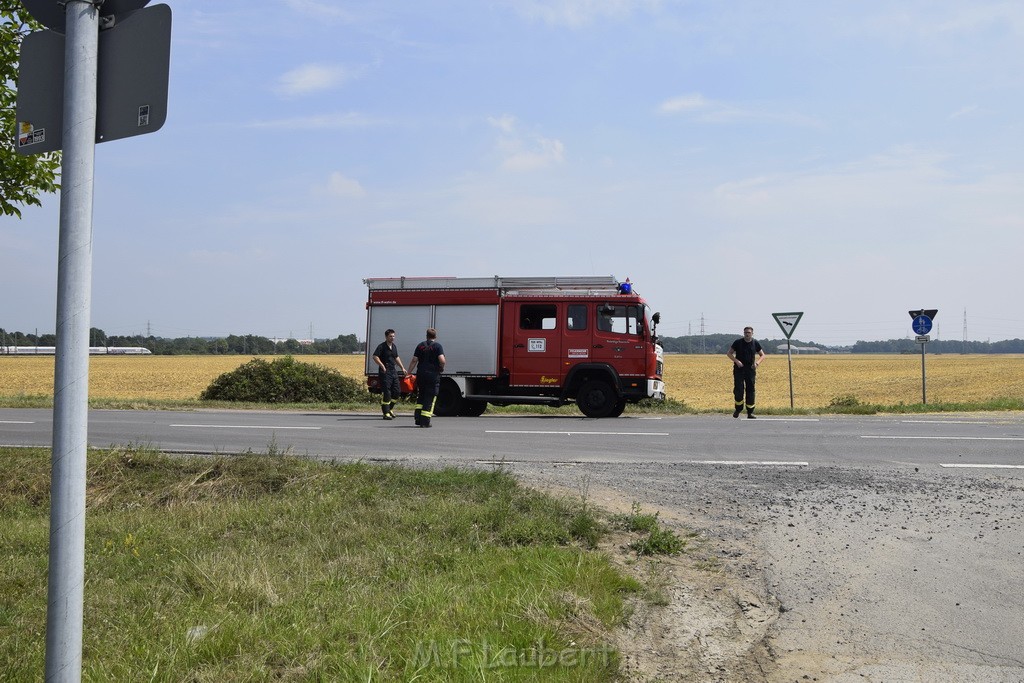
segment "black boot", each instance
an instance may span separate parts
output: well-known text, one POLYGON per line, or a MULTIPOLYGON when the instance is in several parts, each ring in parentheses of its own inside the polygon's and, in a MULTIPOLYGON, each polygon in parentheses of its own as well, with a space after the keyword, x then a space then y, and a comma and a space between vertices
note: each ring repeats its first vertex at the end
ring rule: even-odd
POLYGON ((381 406, 383 418, 384 420, 388 420, 393 419, 393 415, 389 415, 390 411, 387 404, 382 403, 381 406))
POLYGON ((422 422, 421 413, 421 409, 417 408, 414 412, 414 419, 416 426, 421 426, 421 420, 422 422))
POLYGON ((733 413, 733 418, 738 418, 742 410, 742 406, 741 405, 736 407, 733 413))
POLYGON ((387 415, 390 419, 394 419, 395 417, 393 410, 395 403, 396 402, 392 401, 388 404, 386 416, 387 415))

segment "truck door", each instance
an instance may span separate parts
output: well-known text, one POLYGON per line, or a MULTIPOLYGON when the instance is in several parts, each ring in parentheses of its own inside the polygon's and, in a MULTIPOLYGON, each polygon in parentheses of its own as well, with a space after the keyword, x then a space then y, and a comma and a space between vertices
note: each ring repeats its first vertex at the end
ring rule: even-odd
POLYGON ((516 302, 514 312, 513 350, 512 357, 513 361, 510 371, 510 386, 533 386, 557 388, 561 386, 561 331, 559 327, 558 302, 538 303, 516 302))
POLYGON ((621 378, 642 378, 646 377, 645 340, 643 328, 643 307, 638 304, 617 304, 609 302, 596 304, 596 322, 593 340, 592 359, 597 362, 605 362, 614 367, 621 378))

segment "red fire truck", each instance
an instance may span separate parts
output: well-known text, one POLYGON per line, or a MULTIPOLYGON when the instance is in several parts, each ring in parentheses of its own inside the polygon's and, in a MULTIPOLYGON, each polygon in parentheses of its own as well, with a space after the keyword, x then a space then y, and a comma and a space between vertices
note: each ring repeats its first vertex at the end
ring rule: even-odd
POLYGON ((664 400, 665 394, 662 377, 663 351, 655 332, 659 317, 633 289, 628 280, 620 283, 613 277, 492 277, 478 278, 437 277, 370 278, 363 281, 368 286, 366 372, 369 390, 379 392, 376 370, 371 355, 387 329, 394 328, 401 357, 408 364, 415 346, 424 339, 427 327, 436 327, 447 361, 435 410, 436 415, 479 416, 488 405, 531 404, 554 406, 575 402, 588 417, 615 417, 621 415, 627 403, 648 399, 664 400))

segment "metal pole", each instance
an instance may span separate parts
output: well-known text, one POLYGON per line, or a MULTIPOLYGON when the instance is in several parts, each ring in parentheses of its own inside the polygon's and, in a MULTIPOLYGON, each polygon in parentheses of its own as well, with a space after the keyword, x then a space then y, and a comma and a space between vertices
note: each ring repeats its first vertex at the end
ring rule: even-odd
POLYGON ((926 395, 926 382, 925 359, 927 342, 923 342, 921 345, 922 354, 921 355, 922 377, 922 403, 926 405, 927 404, 926 395))
POLYGON ((97 8, 90 0, 70 0, 66 5, 62 178, 61 184, 53 430, 49 562, 45 673, 46 681, 75 682, 81 681, 84 585, 86 460, 88 423, 88 356, 91 298, 93 189, 95 149, 99 21, 97 8))
POLYGON ((793 385, 792 364, 791 340, 787 337, 787 350, 789 370, 789 381, 790 395, 791 409, 794 409, 794 398, 793 385))

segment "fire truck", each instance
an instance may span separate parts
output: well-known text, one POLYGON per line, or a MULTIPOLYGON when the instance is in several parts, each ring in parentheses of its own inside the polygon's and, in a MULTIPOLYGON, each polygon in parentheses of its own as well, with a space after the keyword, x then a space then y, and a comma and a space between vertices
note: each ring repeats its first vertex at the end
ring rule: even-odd
POLYGON ((425 338, 426 328, 435 327, 447 360, 434 413, 438 415, 480 416, 488 405, 535 404, 555 407, 574 402, 587 417, 599 418, 620 416, 627 403, 649 399, 664 400, 663 350, 655 331, 660 318, 634 290, 628 279, 621 283, 613 277, 452 277, 365 278, 368 291, 365 371, 370 392, 380 392, 372 353, 388 328, 396 330, 396 346, 407 365, 417 344, 425 338))

